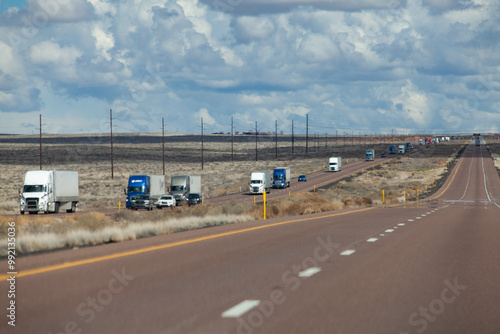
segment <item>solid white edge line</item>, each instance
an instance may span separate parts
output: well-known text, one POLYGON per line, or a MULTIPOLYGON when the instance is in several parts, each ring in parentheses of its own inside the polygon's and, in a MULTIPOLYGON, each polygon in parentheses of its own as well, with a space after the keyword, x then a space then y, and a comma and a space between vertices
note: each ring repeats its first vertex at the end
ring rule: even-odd
POLYGON ((379 239, 377 238, 370 238, 365 241, 369 242, 375 242, 379 239))
POLYGON ((386 229, 385 232, 388 233, 394 232, 394 229, 386 229))
POLYGON ((312 267, 303 271, 298 274, 299 277, 310 277, 317 273, 318 273, 322 270, 321 269, 320 267, 312 267))
POLYGON ((224 318, 237 318, 260 304, 260 300, 245 300, 240 303, 222 313, 221 316, 224 318))

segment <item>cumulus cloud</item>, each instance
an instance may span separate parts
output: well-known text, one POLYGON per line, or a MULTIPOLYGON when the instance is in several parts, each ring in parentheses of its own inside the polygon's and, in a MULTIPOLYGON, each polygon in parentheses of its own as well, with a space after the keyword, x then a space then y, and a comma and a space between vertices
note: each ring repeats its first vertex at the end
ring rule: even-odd
MULTIPOLYGON (((247 131, 257 122, 270 131, 275 120, 289 130, 290 120, 302 125, 309 114, 311 132, 360 131, 390 131, 399 128, 419 131, 432 128, 468 131, 471 126, 465 115, 485 113, 489 123, 500 118, 498 114, 500 78, 497 74, 499 66, 496 47, 500 41, 498 28, 500 4, 492 0, 445 1, 425 0, 386 1, 364 0, 345 1, 337 0, 268 0, 169 1, 151 0, 114 2, 109 0, 42 1, 29 0, 24 8, 11 8, 0 15, 0 113, 45 111, 45 123, 56 122, 59 113, 75 110, 76 124, 85 124, 72 131, 90 131, 89 120, 105 119, 103 112, 111 107, 120 115, 122 129, 129 131, 157 130, 158 118, 170 116, 169 130, 198 133, 200 116, 210 127, 227 132, 229 124, 218 124, 234 115, 235 127, 247 131), (476 88, 489 73, 488 86, 478 93, 476 88), (89 99, 95 102, 87 108, 89 99)), ((36 120, 12 120, 7 130, 32 133, 27 124, 36 124, 36 120)))
POLYGON ((203 119, 203 123, 205 123, 209 125, 214 125, 216 124, 216 120, 210 115, 209 111, 205 108, 201 108, 199 111, 193 114, 193 122, 197 122, 198 121, 202 118, 203 119))

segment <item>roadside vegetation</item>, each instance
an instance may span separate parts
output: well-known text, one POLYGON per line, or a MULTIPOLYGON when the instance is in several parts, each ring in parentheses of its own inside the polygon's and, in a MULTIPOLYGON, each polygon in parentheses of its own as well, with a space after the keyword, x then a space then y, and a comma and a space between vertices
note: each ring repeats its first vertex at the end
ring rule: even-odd
MULTIPOLYGON (((151 162, 142 161, 138 167, 128 169, 118 164, 113 180, 106 176, 110 168, 98 159, 79 164, 68 163, 49 165, 46 169, 80 170, 80 176, 82 209, 89 211, 59 216, 46 215, 0 216, 0 256, 5 256, 7 223, 15 221, 17 231, 17 253, 24 254, 63 248, 71 248, 122 241, 195 229, 262 219, 264 207, 260 204, 233 202, 224 206, 200 205, 187 210, 179 208, 138 212, 124 209, 107 214, 93 210, 116 208, 119 201, 123 199, 123 190, 129 173, 158 173, 157 166, 153 168, 151 162)), ((382 204, 382 190, 386 204, 415 200, 417 195, 424 197, 439 187, 454 163, 457 154, 463 146, 464 140, 438 145, 428 145, 421 150, 395 157, 377 168, 369 169, 329 186, 317 188, 314 192, 301 193, 267 202, 266 218, 301 215, 382 204)), ((168 168, 178 168, 177 174, 201 174, 207 197, 214 197, 247 190, 248 176, 253 169, 271 169, 277 166, 291 166, 293 178, 298 175, 326 169, 328 156, 342 155, 345 164, 362 159, 366 147, 332 145, 329 152, 324 152, 318 147, 318 152, 311 151, 308 156, 297 155, 294 159, 280 160, 273 159, 274 150, 270 148, 261 157, 262 161, 250 161, 244 159, 238 162, 224 161, 224 154, 213 150, 211 161, 206 164, 204 170, 200 172, 198 163, 192 162, 194 153, 187 157, 185 162, 171 162, 168 168), (215 156, 221 154, 220 159, 215 156)), ((11 189, 12 205, 11 211, 3 207, 4 212, 17 211, 17 190, 11 189)), ((22 183, 22 176, 27 168, 22 164, 16 166, 18 182, 22 183)), ((378 155, 388 144, 376 143, 368 147, 374 147, 378 155)), ((128 158, 134 155, 128 148, 128 158)))

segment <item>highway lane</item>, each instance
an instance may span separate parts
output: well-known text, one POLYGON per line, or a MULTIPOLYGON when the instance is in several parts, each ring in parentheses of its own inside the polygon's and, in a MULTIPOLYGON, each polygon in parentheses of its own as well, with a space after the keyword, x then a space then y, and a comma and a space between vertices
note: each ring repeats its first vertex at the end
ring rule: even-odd
MULTIPOLYGON (((497 277, 500 273, 498 255, 500 181, 484 147, 468 147, 443 188, 444 192, 437 192, 432 200, 399 207, 357 209, 293 218, 268 220, 181 233, 117 244, 19 258, 20 273, 28 273, 17 278, 18 319, 15 330, 0 322, 0 332, 40 333, 314 333, 499 333, 500 322, 497 318, 500 291, 497 277), (35 268, 46 270, 40 273, 28 271, 35 268), (69 262, 89 259, 86 264, 69 262), (63 268, 49 267, 67 262, 63 268), (110 254, 112 258, 98 258, 110 254)), ((1 296, 1 309, 6 309, 6 298, 1 296)), ((5 281, 0 283, 4 292, 5 281)))
MULTIPOLYGON (((298 182, 297 178, 293 178, 289 188, 281 189, 271 189, 270 193, 266 195, 266 199, 275 199, 287 196, 294 193, 314 190, 314 189, 340 180, 354 174, 374 167, 397 157, 397 156, 389 155, 385 158, 376 157, 374 161, 368 161, 360 160, 343 166, 342 170, 338 172, 320 171, 309 174, 308 173, 306 182, 298 182)), ((246 192, 213 198, 205 199, 204 203, 216 205, 222 205, 234 202, 244 201, 249 202, 254 201, 254 196, 257 201, 262 201, 262 195, 254 195, 246 191, 246 192)), ((248 185, 243 186, 248 188, 248 185)))

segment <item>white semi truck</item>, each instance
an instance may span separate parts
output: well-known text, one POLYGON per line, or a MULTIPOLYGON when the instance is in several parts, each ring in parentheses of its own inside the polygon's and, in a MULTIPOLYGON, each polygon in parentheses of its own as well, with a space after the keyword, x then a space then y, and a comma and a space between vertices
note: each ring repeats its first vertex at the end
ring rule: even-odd
POLYGON ((201 176, 199 175, 192 176, 186 175, 172 175, 171 178, 170 190, 170 194, 173 195, 176 200, 177 205, 182 204, 179 202, 186 200, 190 193, 199 193, 201 196, 201 176))
POLYGON ((365 155, 365 160, 368 161, 373 161, 375 158, 375 151, 372 149, 368 149, 370 150, 366 150, 365 155))
POLYGON ((36 214, 41 211, 45 213, 58 213, 60 209, 75 213, 79 200, 78 171, 37 170, 26 172, 23 186, 19 189, 20 201, 20 213, 23 214, 28 211, 31 214, 36 214))
POLYGON ((340 171, 342 167, 342 158, 340 157, 330 157, 329 160, 329 171, 340 171))
POLYGON ((259 193, 261 194, 265 192, 268 193, 270 192, 271 184, 271 177, 270 172, 266 171, 256 171, 251 173, 251 180, 249 186, 249 192, 255 194, 255 193, 259 193))

